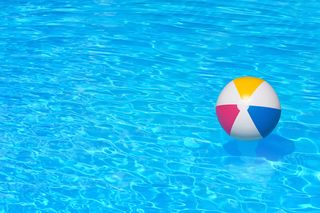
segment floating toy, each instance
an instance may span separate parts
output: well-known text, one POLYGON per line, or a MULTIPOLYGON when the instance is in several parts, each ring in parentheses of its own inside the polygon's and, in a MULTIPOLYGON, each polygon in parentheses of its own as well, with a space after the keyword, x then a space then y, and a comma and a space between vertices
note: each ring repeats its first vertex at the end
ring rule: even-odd
POLYGON ((251 140, 260 139, 267 136, 275 127, 280 119, 281 111, 280 103, 276 93, 269 83, 259 78, 251 77, 241 77, 234 80, 227 84, 219 95, 216 107, 216 113, 219 121, 224 130, 230 135, 238 139, 251 140))

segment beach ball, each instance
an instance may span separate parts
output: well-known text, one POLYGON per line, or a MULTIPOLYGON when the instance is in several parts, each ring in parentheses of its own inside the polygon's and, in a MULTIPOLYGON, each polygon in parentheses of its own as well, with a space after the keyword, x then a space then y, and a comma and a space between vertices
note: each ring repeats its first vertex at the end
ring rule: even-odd
POLYGON ((216 111, 217 117, 223 129, 231 136, 238 139, 249 140, 254 140, 264 138, 274 129, 280 119, 281 111, 280 103, 277 94, 270 84, 262 79, 254 77, 240 77, 229 82, 223 89, 218 98, 216 106, 216 111))

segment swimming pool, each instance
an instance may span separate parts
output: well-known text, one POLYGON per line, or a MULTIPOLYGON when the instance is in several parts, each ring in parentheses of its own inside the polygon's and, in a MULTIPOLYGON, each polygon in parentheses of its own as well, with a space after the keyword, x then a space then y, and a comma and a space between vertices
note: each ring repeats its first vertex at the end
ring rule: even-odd
POLYGON ((318 89, 320 76, 320 5, 317 0, 299 1, 243 0, 239 1, 177 0, 148 1, 144 0, 88 0, 74 1, 15 0, 8 2, 2 1, 0 15, 0 119, 1 123, 0 134, 0 212, 162 212, 320 212, 320 171, 319 116, 320 98, 318 89), (232 79, 246 75, 259 77, 268 81, 278 93, 282 106, 282 115, 279 123, 271 136, 260 142, 245 143, 232 140, 220 127, 215 114, 215 104, 222 87, 232 79))

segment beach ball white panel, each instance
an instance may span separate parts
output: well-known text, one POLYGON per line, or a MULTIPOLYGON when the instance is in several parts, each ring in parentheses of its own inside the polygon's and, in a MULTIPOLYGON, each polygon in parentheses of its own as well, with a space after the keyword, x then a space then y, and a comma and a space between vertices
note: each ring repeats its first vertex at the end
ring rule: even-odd
POLYGON ((241 139, 248 139, 252 140, 257 139, 261 139, 262 137, 254 124, 247 110, 241 110, 238 115, 232 127, 230 135, 236 138, 241 139))
POLYGON ((233 81, 232 81, 226 85, 220 94, 219 99, 218 97, 217 105, 221 105, 236 104, 240 102, 241 100, 241 98, 235 85, 233 81))
POLYGON ((280 103, 278 97, 276 93, 269 83, 265 82, 263 82, 255 91, 250 98, 250 105, 255 106, 259 106, 273 108, 280 109, 280 103))

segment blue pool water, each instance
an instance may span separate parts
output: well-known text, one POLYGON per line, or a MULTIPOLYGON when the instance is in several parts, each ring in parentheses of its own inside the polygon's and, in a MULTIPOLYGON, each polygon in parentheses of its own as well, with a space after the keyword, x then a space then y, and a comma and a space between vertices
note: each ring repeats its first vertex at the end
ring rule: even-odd
POLYGON ((318 0, 273 1, 269 0, 214 1, 204 0, 123 0, 67 0, 14 0, 0 2, 0 154, 0 212, 164 212, 190 213, 195 212, 259 212, 320 212, 320 119, 319 115, 320 99, 320 4, 318 0), (215 115, 215 102, 223 86, 234 78, 246 75, 260 77, 268 81, 278 93, 282 106, 282 114, 279 124, 271 136, 259 142, 240 142, 229 138, 220 126, 215 115))

